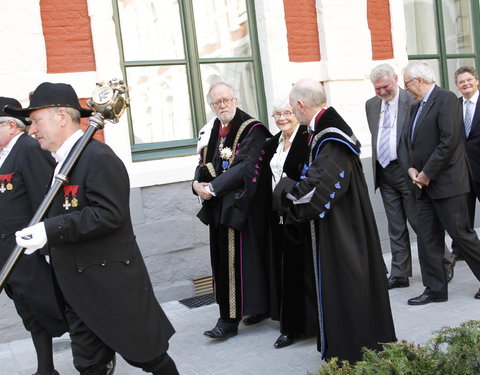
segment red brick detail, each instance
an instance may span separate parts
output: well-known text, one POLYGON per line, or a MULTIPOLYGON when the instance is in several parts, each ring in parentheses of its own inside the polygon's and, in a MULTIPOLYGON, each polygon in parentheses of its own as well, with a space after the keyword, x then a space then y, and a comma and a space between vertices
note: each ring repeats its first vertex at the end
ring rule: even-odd
POLYGON ((40 0, 40 9, 42 22, 43 32, 45 40, 47 60, 47 73, 61 73, 76 72, 95 71, 96 69, 91 31, 87 5, 87 0, 40 0))
MULTIPOLYGON (((104 135, 104 131, 102 130, 98 130, 95 134, 93 138, 103 142, 105 142, 104 135)), ((88 126, 88 118, 82 118, 81 121, 81 127, 85 132, 85 130, 88 126)), ((89 99, 87 98, 80 98, 79 101, 82 107, 87 108, 89 108, 86 102, 89 99)))
POLYGON ((292 62, 305 62, 320 61, 320 44, 318 30, 316 4, 316 0, 284 0, 284 8, 287 31, 287 36, 289 59, 292 62))
POLYGON ((390 10, 389 5, 389 0, 368 0, 367 5, 367 15, 369 28, 371 32, 372 52, 373 60, 381 60, 393 58, 393 52, 391 30, 390 10))

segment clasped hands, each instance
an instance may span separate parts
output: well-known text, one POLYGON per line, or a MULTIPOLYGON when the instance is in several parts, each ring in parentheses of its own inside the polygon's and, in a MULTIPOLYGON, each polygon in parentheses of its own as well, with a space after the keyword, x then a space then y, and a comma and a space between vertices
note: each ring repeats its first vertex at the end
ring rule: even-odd
POLYGON ((32 254, 37 250, 43 247, 47 242, 47 236, 44 223, 41 222, 31 226, 23 229, 15 233, 17 245, 25 249, 24 253, 28 255, 32 254))
POLYGON ((205 200, 209 200, 214 196, 206 189, 209 185, 209 183, 195 181, 193 184, 193 188, 194 190, 201 199, 205 200))
POLYGON ((430 182, 430 179, 423 171, 419 173, 417 169, 412 167, 408 169, 408 174, 411 179, 412 183, 416 185, 417 187, 421 189, 425 186, 428 186, 430 182))

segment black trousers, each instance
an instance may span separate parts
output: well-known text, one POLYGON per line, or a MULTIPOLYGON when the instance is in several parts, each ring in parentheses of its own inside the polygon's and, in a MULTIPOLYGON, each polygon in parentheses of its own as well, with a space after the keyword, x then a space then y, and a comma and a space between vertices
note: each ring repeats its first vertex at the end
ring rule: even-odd
POLYGON ((468 203, 469 193, 443 199, 431 199, 423 193, 421 198, 417 200, 417 211, 418 217, 417 232, 419 249, 418 250, 423 282, 428 292, 444 296, 448 296, 447 283, 443 266, 444 242, 444 231, 446 230, 460 250, 470 268, 478 280, 480 280, 480 241, 472 227, 468 213, 468 203))
MULTIPOLYGON (((107 371, 107 364, 114 359, 115 352, 102 341, 80 318, 68 305, 65 309, 66 318, 70 328, 71 343, 74 365, 81 375, 105 375, 107 371)), ((179 375, 175 364, 166 352, 161 354, 157 357, 147 362, 137 362, 124 357, 125 361, 135 367, 140 367, 143 371, 157 375, 179 375)))

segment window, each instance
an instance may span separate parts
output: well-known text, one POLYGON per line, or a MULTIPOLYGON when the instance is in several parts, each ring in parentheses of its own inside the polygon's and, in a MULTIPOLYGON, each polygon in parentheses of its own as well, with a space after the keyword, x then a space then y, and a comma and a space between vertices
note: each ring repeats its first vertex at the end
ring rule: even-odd
POLYGON ((404 4, 407 34, 407 50, 410 60, 427 60, 435 70, 438 85, 456 92, 456 86, 454 80, 454 71, 461 66, 468 65, 480 68, 480 24, 474 21, 480 19, 480 0, 405 0, 404 4))
POLYGON ((239 107, 257 118, 263 119, 267 117, 260 58, 257 38, 253 0, 113 0, 117 30, 125 79, 128 86, 131 104, 129 114, 130 135, 133 160, 138 161, 193 154, 199 129, 213 116, 205 97, 211 84, 222 80, 233 86, 239 101, 239 107))

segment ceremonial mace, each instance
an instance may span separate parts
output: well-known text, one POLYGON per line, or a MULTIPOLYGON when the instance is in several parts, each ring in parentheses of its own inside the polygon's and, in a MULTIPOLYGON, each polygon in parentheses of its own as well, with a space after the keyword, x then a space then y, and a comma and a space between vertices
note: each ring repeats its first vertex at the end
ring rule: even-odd
MULTIPOLYGON (((91 98, 87 100, 87 105, 95 111, 89 118, 89 124, 84 134, 77 143, 61 168, 48 192, 30 222, 28 226, 31 226, 41 222, 52 203, 61 186, 68 183, 68 176, 76 162, 91 139, 97 130, 103 129, 105 120, 116 124, 129 104, 129 100, 122 96, 126 91, 123 80, 112 79, 106 84, 102 82, 97 83, 97 87, 94 91, 91 98)), ((3 290, 8 278, 23 255, 25 248, 21 247, 17 245, 12 251, 0 273, 0 293, 3 290)))

